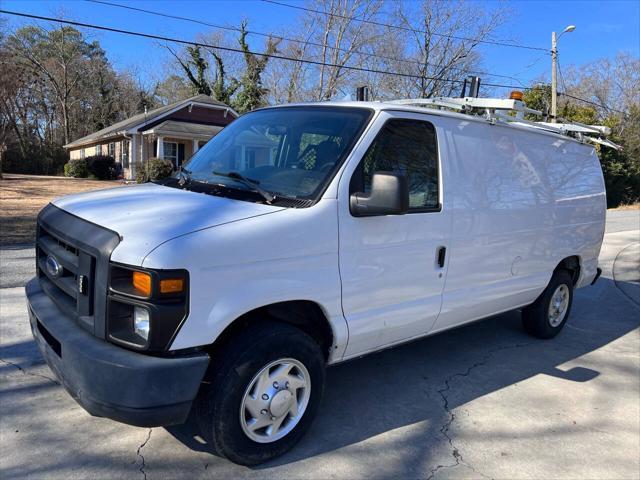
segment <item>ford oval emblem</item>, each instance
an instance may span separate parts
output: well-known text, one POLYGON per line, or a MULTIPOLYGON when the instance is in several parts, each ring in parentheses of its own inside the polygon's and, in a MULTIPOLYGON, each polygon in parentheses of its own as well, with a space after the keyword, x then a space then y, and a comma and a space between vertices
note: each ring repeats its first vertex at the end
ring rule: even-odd
POLYGON ((57 278, 61 276, 63 272, 63 267, 54 256, 48 255, 45 262, 45 265, 48 272, 52 277, 57 278))

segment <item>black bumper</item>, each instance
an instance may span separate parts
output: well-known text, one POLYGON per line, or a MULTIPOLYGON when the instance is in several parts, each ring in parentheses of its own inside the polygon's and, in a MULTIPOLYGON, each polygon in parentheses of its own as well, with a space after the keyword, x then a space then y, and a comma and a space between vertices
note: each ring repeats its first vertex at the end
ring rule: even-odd
POLYGON ((128 424, 147 427, 180 424, 186 420, 209 362, 209 357, 205 354, 170 357, 155 357, 126 350, 91 335, 63 314, 41 288, 38 280, 34 278, 25 287, 32 333, 48 365, 75 400, 92 415, 109 418, 128 424))

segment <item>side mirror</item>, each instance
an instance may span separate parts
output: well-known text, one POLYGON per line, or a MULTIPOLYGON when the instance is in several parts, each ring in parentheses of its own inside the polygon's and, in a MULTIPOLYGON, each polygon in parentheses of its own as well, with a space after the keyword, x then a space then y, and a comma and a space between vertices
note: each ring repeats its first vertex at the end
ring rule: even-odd
POLYGON ((353 215, 357 217, 366 216, 389 215, 400 215, 404 214, 408 211, 409 201, 409 195, 407 179, 404 175, 390 172, 384 172, 380 171, 373 174, 371 192, 367 195, 363 193, 355 193, 350 196, 350 210, 353 215))

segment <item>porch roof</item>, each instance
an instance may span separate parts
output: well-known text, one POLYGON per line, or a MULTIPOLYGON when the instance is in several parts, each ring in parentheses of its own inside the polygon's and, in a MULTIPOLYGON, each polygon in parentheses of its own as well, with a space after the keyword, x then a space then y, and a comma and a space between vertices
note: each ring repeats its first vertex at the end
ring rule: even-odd
POLYGON ((186 107, 196 106, 227 111, 235 118, 239 115, 226 104, 219 102, 204 94, 200 94, 174 103, 151 110, 147 112, 140 113, 95 132, 63 146, 67 149, 75 149, 86 145, 104 142, 118 136, 137 133, 137 129, 146 125, 154 122, 186 107))
POLYGON ((167 120, 149 129, 142 132, 145 135, 153 134, 171 137, 177 137, 193 139, 209 139, 221 131, 223 127, 219 126, 177 121, 171 120, 167 120))

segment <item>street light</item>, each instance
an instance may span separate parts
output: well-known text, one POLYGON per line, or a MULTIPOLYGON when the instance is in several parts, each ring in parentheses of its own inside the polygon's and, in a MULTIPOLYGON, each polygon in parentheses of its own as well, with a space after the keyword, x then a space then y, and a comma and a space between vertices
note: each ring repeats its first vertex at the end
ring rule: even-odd
POLYGON ((573 32, 576 28, 575 25, 569 25, 562 31, 560 35, 556 37, 556 31, 552 32, 552 47, 551 51, 552 57, 552 64, 551 97, 551 119, 552 123, 556 123, 557 109, 557 40, 565 33, 573 32))

